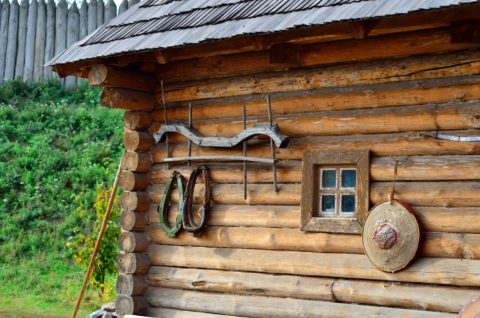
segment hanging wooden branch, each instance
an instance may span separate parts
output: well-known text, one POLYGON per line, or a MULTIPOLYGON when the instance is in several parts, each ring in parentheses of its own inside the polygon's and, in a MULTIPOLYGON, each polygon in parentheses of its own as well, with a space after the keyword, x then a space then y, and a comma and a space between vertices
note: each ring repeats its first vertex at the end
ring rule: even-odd
POLYGON ((206 137, 201 135, 196 131, 181 123, 175 124, 165 124, 160 127, 160 129, 153 135, 157 143, 166 141, 168 134, 172 132, 181 134, 187 138, 196 145, 210 147, 233 147, 241 143, 258 135, 265 135, 271 138, 271 139, 276 146, 280 148, 285 148, 288 144, 289 138, 281 133, 277 124, 263 123, 257 123, 254 127, 246 129, 234 137, 206 137))

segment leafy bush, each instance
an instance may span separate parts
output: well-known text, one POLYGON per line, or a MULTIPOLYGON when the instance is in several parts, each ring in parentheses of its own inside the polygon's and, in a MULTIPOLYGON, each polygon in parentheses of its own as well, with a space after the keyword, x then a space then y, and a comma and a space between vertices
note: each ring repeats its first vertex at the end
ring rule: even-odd
MULTIPOLYGON (((72 268, 76 268, 69 261, 74 253, 66 248, 67 240, 82 233, 86 237, 97 234, 97 225, 101 211, 100 207, 105 201, 106 185, 112 183, 121 152, 122 121, 121 111, 98 106, 99 89, 90 89, 85 85, 71 92, 64 91, 58 82, 53 81, 45 84, 36 84, 30 87, 20 82, 8 82, 0 87, 0 265, 9 266, 47 258, 51 264, 50 270, 54 273, 56 264, 68 264, 72 268)), ((106 244, 111 251, 116 251, 117 229, 113 226, 107 240, 115 240, 115 246, 106 244)), ((31 290, 37 286, 25 280, 25 290, 31 290)), ((115 224, 118 219, 118 207, 111 222, 115 224)), ((108 273, 111 268, 110 264, 105 267, 108 273)), ((96 281, 102 281, 102 277, 95 277, 96 281)))

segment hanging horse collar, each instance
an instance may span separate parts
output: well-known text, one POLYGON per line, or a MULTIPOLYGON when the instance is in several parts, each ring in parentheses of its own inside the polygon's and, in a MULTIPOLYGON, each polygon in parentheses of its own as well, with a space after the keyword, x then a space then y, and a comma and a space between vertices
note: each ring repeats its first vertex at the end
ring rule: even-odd
POLYGON ((210 181, 208 167, 203 166, 193 170, 188 181, 185 193, 185 198, 182 204, 182 209, 181 207, 183 222, 183 226, 186 231, 196 234, 203 230, 205 228, 210 206, 211 194, 210 181), (203 174, 204 184, 204 194, 203 201, 201 209, 201 219, 198 225, 194 224, 192 212, 192 207, 194 199, 194 190, 196 183, 198 177, 201 172, 203 174))
POLYGON ((160 218, 160 223, 162 228, 168 237, 175 237, 182 227, 182 210, 181 212, 182 203, 184 200, 184 192, 183 179, 182 175, 178 171, 174 171, 171 178, 168 182, 165 188, 158 211, 160 218), (170 227, 168 221, 168 212, 171 198, 171 194, 174 188, 175 184, 176 184, 178 188, 179 198, 179 211, 177 215, 174 227, 170 227))

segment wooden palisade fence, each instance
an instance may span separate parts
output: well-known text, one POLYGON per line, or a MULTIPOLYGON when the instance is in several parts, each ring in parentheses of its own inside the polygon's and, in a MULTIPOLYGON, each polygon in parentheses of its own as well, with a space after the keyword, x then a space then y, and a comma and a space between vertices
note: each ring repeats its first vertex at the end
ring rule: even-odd
MULTIPOLYGON (((58 78, 56 74, 52 72, 50 67, 43 67, 51 58, 109 21, 135 4, 139 0, 124 0, 118 7, 113 0, 109 0, 105 3, 101 0, 82 1, 79 6, 75 1, 69 7, 66 0, 21 0, 20 4, 17 0, 0 0, 0 85, 5 81, 19 79, 28 83, 58 78)), ((70 89, 76 86, 79 81, 74 77, 68 77, 61 81, 66 88, 70 89)))

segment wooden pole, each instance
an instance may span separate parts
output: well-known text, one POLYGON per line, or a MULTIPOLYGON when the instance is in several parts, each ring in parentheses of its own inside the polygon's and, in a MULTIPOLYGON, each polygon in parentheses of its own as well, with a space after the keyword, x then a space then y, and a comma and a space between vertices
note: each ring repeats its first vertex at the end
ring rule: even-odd
MULTIPOLYGON (((67 33, 66 40, 67 48, 74 44, 78 40, 79 32, 79 22, 80 24, 79 15, 79 11, 76 2, 73 2, 68 12, 67 19, 67 33)), ((73 89, 76 85, 76 78, 73 76, 68 76, 65 80, 65 88, 69 90, 73 89)))
POLYGON ((86 36, 88 35, 88 2, 87 4, 86 0, 83 0, 80 7, 80 34, 79 38, 82 39, 86 36))
POLYGON ((97 27, 97 4, 96 0, 91 0, 88 4, 88 34, 91 34, 97 27))
POLYGON ((117 9, 117 7, 114 1, 112 0, 108 0, 108 1, 105 6, 104 15, 104 22, 107 23, 111 20, 116 17, 117 9))
POLYGON ((17 53, 17 46, 19 23, 19 5, 17 0, 12 0, 10 7, 9 25, 8 36, 8 40, 6 56, 5 65, 5 71, 4 80, 9 81, 14 80, 15 70, 15 65, 17 53))
POLYGON ((9 16, 10 8, 10 0, 4 0, 1 6, 0 19, 0 84, 3 83, 4 76, 6 63, 5 59, 6 59, 7 46, 8 36, 9 16))
POLYGON ((46 21, 47 17, 46 6, 45 0, 38 0, 37 22, 36 26, 35 49, 34 72, 34 81, 41 81, 43 78, 43 68, 45 56, 45 51, 46 29, 46 21))
POLYGON ((120 160, 116 174, 115 180, 113 186, 108 203, 105 216, 96 241, 95 245, 85 277, 82 286, 80 293, 77 300, 72 318, 76 318, 87 284, 90 279, 95 261, 100 248, 101 241, 103 237, 105 231, 108 225, 108 222, 113 205, 115 197, 119 184, 121 172, 121 160, 120 160))
MULTIPOLYGON (((56 5, 54 0, 47 0, 47 10, 46 31, 46 35, 45 52, 44 63, 45 65, 54 57, 55 53, 55 23, 56 5)), ((52 71, 52 67, 46 66, 44 69, 44 79, 58 78, 57 74, 52 71)))
POLYGON ((15 69, 15 73, 14 78, 22 79, 23 77, 25 58, 26 39, 27 29, 27 17, 28 13, 29 1, 27 0, 22 0, 20 5, 19 20, 18 40, 17 55, 15 69))
POLYGON ((36 31, 37 11, 37 0, 31 0, 28 10, 27 25, 26 42, 26 46, 25 61, 23 75, 23 80, 28 83, 31 84, 33 81, 34 60, 35 54, 35 35, 36 31))
POLYGON ((127 0, 123 0, 120 4, 118 8, 118 15, 119 15, 128 9, 128 2, 127 0))
MULTIPOLYGON (((59 54, 62 51, 66 48, 67 20, 68 18, 68 3, 64 0, 60 0, 57 5, 56 11, 55 28, 55 55, 59 54)), ((64 82, 63 78, 61 81, 64 82)))
POLYGON ((105 5, 103 0, 97 0, 97 27, 103 25, 104 21, 104 17, 105 5))

